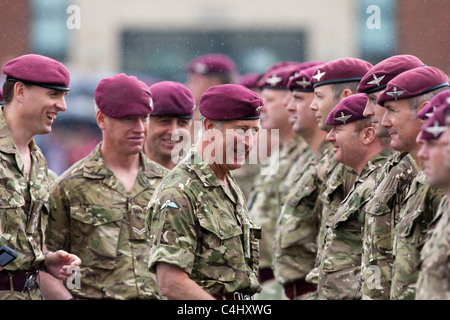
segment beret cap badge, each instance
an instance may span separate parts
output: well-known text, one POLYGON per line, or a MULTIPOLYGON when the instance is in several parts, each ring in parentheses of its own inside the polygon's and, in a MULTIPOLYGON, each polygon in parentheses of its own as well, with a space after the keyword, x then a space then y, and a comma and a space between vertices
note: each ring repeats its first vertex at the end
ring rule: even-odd
POLYGON ((385 77, 385 75, 382 76, 378 78, 375 73, 374 75, 373 73, 373 80, 367 83, 370 84, 377 84, 375 85, 380 86, 381 82, 385 77))
POLYGON ((398 91, 397 87, 393 87, 393 91, 389 92, 386 92, 387 95, 394 97, 395 100, 398 100, 398 97, 405 93, 405 91, 398 91))
POLYGON ((341 116, 339 117, 337 117, 334 119, 342 122, 345 124, 349 118, 353 117, 352 116, 351 114, 346 116, 343 111, 342 113, 341 111, 341 116))

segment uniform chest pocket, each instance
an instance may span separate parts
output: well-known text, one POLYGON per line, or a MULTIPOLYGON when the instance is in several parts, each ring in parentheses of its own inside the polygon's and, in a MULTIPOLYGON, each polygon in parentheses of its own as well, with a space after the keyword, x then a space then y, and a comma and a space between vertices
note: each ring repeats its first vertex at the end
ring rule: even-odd
POLYGON ((416 242, 417 245, 422 245, 426 238, 426 225, 423 220, 425 220, 423 216, 424 212, 421 208, 413 212, 413 214, 409 214, 401 219, 395 228, 396 228, 396 234, 400 237, 406 238, 410 236, 414 232, 419 232, 420 234, 414 235, 417 237, 416 242), (420 228, 415 228, 414 225, 424 225, 420 228), (417 231, 413 230, 417 229, 417 231))
POLYGON ((0 209, 15 209, 20 208, 25 205, 25 201, 23 195, 13 190, 6 190, 2 188, 0 190, 0 209))
POLYGON ((227 218, 218 218, 214 216, 199 214, 198 219, 201 229, 201 233, 196 253, 196 270, 207 278, 215 279, 226 282, 235 280, 236 268, 243 263, 244 257, 243 247, 241 238, 242 230, 235 220, 227 218), (216 267, 211 269, 211 264, 216 267))
POLYGON ((366 244, 369 246, 368 251, 370 261, 374 261, 389 258, 392 256, 393 244, 394 220, 394 215, 397 208, 393 208, 394 202, 395 192, 391 190, 387 192, 380 192, 374 196, 372 200, 365 206, 364 210, 366 214, 365 219, 365 224, 366 244))
POLYGON ((209 232, 213 234, 221 241, 233 238, 242 234, 242 230, 235 220, 227 218, 219 218, 212 216, 209 217, 199 216, 199 220, 200 226, 209 232))
POLYGON ((93 266, 105 269, 111 269, 115 268, 121 227, 124 212, 120 208, 108 207, 92 204, 71 205, 71 248, 72 252, 80 257, 84 266, 93 266))

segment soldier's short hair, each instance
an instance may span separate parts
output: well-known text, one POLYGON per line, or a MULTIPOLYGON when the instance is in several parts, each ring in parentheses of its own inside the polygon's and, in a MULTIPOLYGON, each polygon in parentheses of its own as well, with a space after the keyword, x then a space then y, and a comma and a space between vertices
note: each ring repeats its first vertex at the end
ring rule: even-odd
POLYGON ((430 92, 417 96, 413 97, 409 99, 409 103, 411 110, 417 110, 417 109, 423 102, 433 100, 431 99, 439 93, 450 89, 450 87, 446 86, 447 87, 442 87, 430 92))
POLYGON ((12 100, 14 93, 14 88, 15 82, 9 81, 5 81, 2 88, 3 92, 3 100, 5 105, 8 105, 12 100))
POLYGON ((359 84, 359 81, 354 81, 350 82, 346 82, 336 83, 331 84, 331 86, 334 91, 334 99, 339 101, 341 93, 346 89, 348 89, 355 93, 357 92, 357 88, 359 84))
MULTIPOLYGON (((199 132, 199 137, 203 136, 204 132, 205 134, 204 124, 204 120, 208 118, 206 118, 200 114, 199 116, 199 120, 201 124, 201 129, 199 132)), ((223 126, 226 122, 226 121, 211 120, 210 118, 210 120, 214 122, 215 125, 218 130, 221 130, 223 126)))

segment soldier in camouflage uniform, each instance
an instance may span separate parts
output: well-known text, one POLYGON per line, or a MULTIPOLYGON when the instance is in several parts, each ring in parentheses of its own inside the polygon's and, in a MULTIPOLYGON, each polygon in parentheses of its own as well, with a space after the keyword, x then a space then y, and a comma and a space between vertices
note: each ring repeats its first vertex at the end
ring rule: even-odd
MULTIPOLYGON (((197 107, 203 93, 210 87, 223 84, 234 84, 238 79, 239 72, 235 61, 225 54, 217 53, 210 53, 204 55, 198 56, 192 59, 186 67, 187 75, 186 86, 192 91, 197 107)), ((192 142, 194 143, 198 140, 199 120, 199 115, 198 108, 193 109, 193 120, 194 124, 191 128, 191 134, 192 142)))
POLYGON ((316 286, 305 282, 305 276, 314 266, 317 248, 316 241, 319 222, 319 218, 315 211, 317 203, 318 192, 323 180, 323 167, 328 164, 323 162, 328 158, 327 153, 332 149, 332 145, 325 140, 326 132, 320 129, 315 120, 314 113, 309 107, 314 97, 313 87, 310 80, 316 67, 310 67, 300 72, 289 80, 288 87, 292 92, 292 97, 286 109, 291 113, 290 121, 295 132, 303 137, 308 146, 310 156, 307 159, 307 163, 297 169, 289 191, 283 199, 280 216, 277 220, 274 239, 274 249, 273 268, 276 280, 283 285, 285 295, 290 299, 306 299, 311 297, 316 290, 316 286))
POLYGON ((146 85, 135 77, 120 74, 101 80, 95 91, 95 100, 98 110, 96 115, 97 123, 103 133, 103 140, 87 157, 79 161, 63 173, 52 186, 52 202, 50 213, 48 235, 48 245, 54 248, 64 248, 77 253, 82 259, 80 285, 70 289, 74 296, 83 299, 154 299, 159 297, 155 276, 148 271, 148 250, 150 243, 145 227, 145 209, 154 191, 168 170, 147 158, 142 151, 149 115, 153 108, 150 91, 146 85))
POLYGON ((149 128, 144 147, 144 153, 152 160, 165 167, 170 170, 174 167, 181 157, 185 147, 189 148, 191 144, 190 130, 192 124, 193 110, 195 107, 195 101, 192 92, 184 85, 178 82, 166 81, 162 81, 149 86, 154 103, 154 109, 151 114, 149 122, 149 128))
MULTIPOLYGON (((363 298, 370 299, 388 299, 392 290, 392 299, 411 297, 411 291, 408 284, 413 284, 418 263, 418 253, 423 242, 423 234, 434 215, 441 194, 433 188, 428 188, 426 181, 421 180, 421 175, 416 174, 412 180, 400 189, 391 189, 396 198, 403 196, 404 205, 399 201, 394 205, 399 209, 389 212, 385 210, 376 211, 377 207, 371 206, 367 213, 371 216, 366 219, 362 285, 363 298), (412 190, 418 186, 420 190, 412 190)), ((391 145, 394 150, 408 153, 414 160, 416 168, 411 171, 418 171, 422 166, 421 160, 417 156, 420 145, 415 141, 423 121, 417 117, 417 113, 434 95, 448 87, 448 78, 441 70, 431 67, 419 67, 404 72, 389 81, 385 90, 378 96, 377 103, 384 106, 386 110, 381 124, 388 129, 391 136, 391 145)), ((378 198, 373 198, 376 204, 390 203, 390 201, 383 202, 378 198)), ((399 183, 405 180, 395 178, 395 183, 399 183)), ((377 192, 384 194, 380 188, 377 192)))
POLYGON ((230 171, 241 167, 253 146, 255 137, 251 135, 260 129, 260 114, 263 102, 254 92, 242 86, 229 84, 216 86, 207 90, 200 100, 199 110, 203 117, 203 136, 192 149, 189 155, 178 164, 163 180, 150 201, 147 219, 147 228, 153 241, 150 253, 149 268, 157 273, 160 291, 170 299, 245 299, 260 291, 260 287, 257 277, 258 272, 260 228, 250 221, 243 194, 233 177, 230 171))
MULTIPOLYGON (((270 154, 270 161, 261 168, 260 173, 255 179, 253 188, 248 201, 249 213, 252 221, 261 226, 264 231, 264 236, 260 242, 260 260, 259 279, 262 285, 268 288, 257 298, 266 299, 280 299, 281 289, 274 279, 272 268, 274 227, 279 216, 283 194, 289 186, 289 180, 296 176, 292 171, 298 170, 302 167, 310 153, 302 137, 294 132, 288 121, 289 115, 285 107, 286 102, 290 94, 287 86, 289 79, 295 72, 300 70, 301 63, 293 63, 284 66, 270 68, 262 77, 259 83, 261 94, 265 107, 262 113, 261 126, 269 132, 273 130, 279 130, 279 142, 269 135, 268 144, 272 142, 280 144, 269 146, 270 154), (270 292, 274 292, 272 296, 265 295, 270 292)), ((258 147, 262 150, 264 142, 261 138, 258 147)))
POLYGON ((424 171, 427 177, 427 180, 432 186, 441 188, 446 194, 442 199, 436 214, 434 218, 429 225, 428 232, 428 237, 420 253, 420 269, 417 280, 415 299, 450 300, 450 217, 448 203, 448 199, 450 187, 450 160, 449 156, 450 118, 450 90, 447 90, 433 97, 429 105, 436 108, 434 114, 423 125, 421 131, 421 137, 424 143, 419 151, 419 155, 424 161, 424 171))
POLYGON ((343 99, 332 111, 328 117, 326 123, 334 128, 327 134, 327 140, 335 146, 335 160, 344 163, 353 169, 358 176, 354 185, 335 213, 326 223, 328 228, 319 268, 318 299, 360 299, 361 295, 360 288, 362 237, 362 228, 364 224, 364 207, 372 194, 376 183, 381 173, 381 168, 390 154, 389 142, 376 136, 375 130, 371 125, 370 119, 363 116, 364 109, 368 101, 364 94, 356 94, 343 99))
MULTIPOLYGON (((355 93, 359 82, 372 65, 364 60, 352 58, 342 58, 327 63, 318 67, 314 75, 311 80, 314 88, 315 97, 310 107, 315 113, 316 119, 320 128, 328 133, 331 129, 325 122, 329 114, 339 101, 346 97, 355 93)), ((324 245, 324 241, 327 230, 326 223, 333 215, 352 187, 356 178, 356 174, 347 166, 334 160, 333 155, 329 153, 328 158, 325 162, 329 164, 326 170, 324 182, 319 193, 320 202, 317 208, 319 213, 320 221, 318 240, 318 246, 316 258, 316 267, 307 275, 307 281, 313 283, 317 284, 318 278, 318 267, 321 260, 320 256, 324 245)))
POLYGON ((64 280, 68 278, 59 276, 62 264, 80 264, 79 258, 62 251, 52 253, 45 247, 45 231, 47 226, 49 199, 47 164, 41 151, 34 141, 34 134, 48 134, 58 113, 66 110, 65 96, 69 90, 70 73, 61 63, 46 57, 32 54, 15 58, 4 65, 3 72, 7 77, 3 87, 5 104, 0 111, 0 156, 1 160, 0 207, 0 245, 6 245, 18 252, 18 257, 3 268, 0 265, 0 299, 42 299, 70 299, 71 295, 59 281, 46 272, 64 280))
MULTIPOLYGON (((423 127, 416 141, 423 145, 418 153, 424 169, 417 174, 405 199, 403 205, 395 231, 394 240, 394 256, 393 275, 391 289, 391 299, 415 299, 416 283, 419 270, 420 258, 420 252, 427 238, 430 224, 434 219, 445 192, 440 189, 442 176, 441 170, 443 166, 441 147, 438 142, 439 137, 445 128, 444 123, 439 126, 423 127), (434 152, 432 156, 428 156, 430 152, 434 152)), ((423 109, 418 112, 418 117, 425 121, 431 116, 439 103, 433 98, 423 109)))
MULTIPOLYGON (((392 256, 390 240, 390 221, 397 218, 401 205, 405 198, 412 180, 418 172, 418 168, 410 155, 406 152, 394 151, 383 168, 383 177, 377 183, 373 197, 366 206, 366 228, 375 228, 379 234, 371 238, 364 239, 363 244, 364 250, 362 264, 362 278, 376 280, 376 284, 369 289, 364 280, 362 286, 364 298, 389 299, 390 289, 392 256), (376 254, 369 257, 366 253, 371 252, 371 246, 376 244, 385 237, 376 254), (383 266, 381 270, 375 266, 369 267, 378 261, 378 265, 383 266), (387 250, 382 252, 383 245, 387 245, 387 250), (385 232, 381 231, 386 227, 385 232), (377 278, 374 277, 376 271, 377 278)), ((401 73, 424 65, 422 61, 413 55, 398 55, 387 58, 376 65, 363 77, 358 87, 358 91, 366 94, 368 101, 363 115, 370 117, 378 137, 391 140, 388 128, 382 126, 381 122, 386 109, 377 104, 377 98, 391 80, 401 73)), ((366 232, 365 236, 370 236, 372 232, 366 232)))

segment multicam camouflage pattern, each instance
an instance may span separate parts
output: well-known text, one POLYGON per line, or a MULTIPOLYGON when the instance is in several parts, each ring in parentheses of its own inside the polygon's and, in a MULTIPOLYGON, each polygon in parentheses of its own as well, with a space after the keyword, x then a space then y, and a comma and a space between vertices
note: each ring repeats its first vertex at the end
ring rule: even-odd
POLYGON ((302 138, 297 135, 283 146, 279 151, 271 156, 272 161, 266 166, 261 168, 261 174, 255 179, 253 192, 250 194, 248 204, 250 217, 253 222, 261 226, 264 231, 264 236, 260 242, 260 268, 271 268, 273 255, 273 245, 274 227, 280 214, 282 195, 287 189, 288 180, 296 177, 295 173, 290 173, 291 170, 300 170, 311 154, 306 144, 302 138))
POLYGON ((406 196, 412 182, 419 170, 415 162, 409 154, 403 153, 395 152, 386 163, 383 168, 381 177, 375 187, 375 191, 373 196, 364 209, 366 215, 363 238, 362 273, 362 289, 363 299, 389 299, 392 278, 393 248, 394 229, 399 217, 401 206, 406 196))
POLYGON ((299 172, 289 192, 285 197, 280 216, 277 222, 274 241, 274 248, 273 269, 276 280, 283 285, 298 280, 304 280, 305 276, 313 269, 317 250, 317 237, 319 225, 319 217, 316 211, 320 187, 323 182, 325 170, 321 168, 328 163, 324 162, 328 157, 328 152, 332 145, 325 141, 319 146, 320 158, 316 159, 312 155, 307 163, 303 166, 303 170, 299 172))
MULTIPOLYGON (((32 160, 32 166, 29 179, 22 171, 23 165, 0 107, 0 159, 1 163, 0 178, 0 245, 7 245, 18 252, 18 257, 3 269, 7 271, 31 271, 37 269, 44 259, 42 246, 45 241, 45 230, 47 226, 49 197, 47 170, 47 163, 42 153, 33 140, 29 146, 32 160)), ((26 295, 14 292, 14 296, 18 299, 30 298, 26 295)), ((1 299, 6 292, 0 292, 1 299)))
POLYGON ((432 222, 430 228, 430 236, 424 245, 421 254, 421 262, 416 289, 416 300, 450 300, 450 209, 446 195, 442 200, 435 218, 432 222))
POLYGON ((327 221, 332 218, 332 217, 352 187, 355 181, 357 175, 352 169, 342 164, 335 161, 334 156, 334 148, 328 148, 322 162, 327 165, 322 165, 321 170, 325 172, 319 175, 324 177, 319 194, 319 201, 317 203, 316 211, 319 216, 320 223, 317 240, 317 251, 315 267, 307 276, 307 281, 311 283, 317 284, 319 271, 318 268, 321 262, 321 257, 327 232, 327 221))
POLYGON ((52 186, 52 197, 48 231, 48 246, 54 249, 63 249, 80 257, 82 261, 81 270, 81 288, 71 290, 73 295, 81 298, 104 299, 149 299, 158 298, 158 288, 155 276, 147 270, 150 241, 145 226, 145 209, 154 191, 168 170, 147 158, 144 154, 140 152, 141 168, 132 191, 128 192, 120 181, 105 165, 101 156, 99 144, 88 156, 75 164, 60 176, 52 186))
POLYGON ((280 200, 281 206, 284 202, 284 198, 290 191, 295 182, 302 171, 304 166, 309 162, 312 156, 310 149, 302 137, 297 135, 292 139, 288 143, 287 147, 282 149, 282 153, 280 155, 280 164, 282 168, 278 170, 280 174, 286 173, 284 179, 280 180, 279 190, 280 200))
POLYGON ((260 292, 260 287, 257 277, 259 258, 259 242, 261 229, 250 221, 243 194, 230 173, 226 177, 230 189, 223 186, 217 178, 211 168, 194 148, 164 179, 154 194, 148 208, 147 229, 153 242, 150 252, 149 267, 153 272, 157 263, 162 262, 176 266, 183 270, 201 287, 212 296, 223 296, 239 291, 260 292))
POLYGON ((412 183, 409 191, 404 201, 395 230, 394 245, 393 249, 394 261, 392 268, 393 272, 390 297, 391 300, 404 299, 414 300, 415 296, 416 281, 418 276, 420 260, 420 252, 427 238, 427 234, 428 228, 436 213, 444 195, 444 192, 429 185, 426 181, 426 176, 424 172, 420 171, 412 183))
POLYGON ((365 166, 360 174, 356 179, 354 185, 333 216, 328 220, 326 224, 328 228, 324 246, 319 267, 318 294, 318 299, 361 299, 360 285, 361 265, 362 237, 362 228, 364 225, 364 207, 372 196, 376 184, 382 174, 382 169, 392 150, 385 150, 372 158, 365 166))

